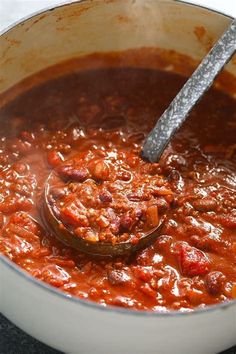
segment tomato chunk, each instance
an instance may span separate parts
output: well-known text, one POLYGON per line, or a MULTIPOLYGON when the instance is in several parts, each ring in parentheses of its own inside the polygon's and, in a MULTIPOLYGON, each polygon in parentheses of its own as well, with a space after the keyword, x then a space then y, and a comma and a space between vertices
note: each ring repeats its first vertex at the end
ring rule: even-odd
POLYGON ((193 276, 202 275, 208 273, 210 268, 210 261, 206 255, 205 254, 205 253, 196 248, 189 245, 188 243, 184 242, 179 242, 175 244, 175 251, 180 268, 182 275, 187 276, 193 276))

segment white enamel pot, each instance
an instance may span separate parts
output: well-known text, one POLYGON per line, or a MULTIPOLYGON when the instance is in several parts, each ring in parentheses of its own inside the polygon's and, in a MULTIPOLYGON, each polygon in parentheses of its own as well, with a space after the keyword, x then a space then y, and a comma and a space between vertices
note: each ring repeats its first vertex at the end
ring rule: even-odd
MULTIPOLYGON (((236 301, 225 303, 188 313, 172 312, 165 314, 137 312, 111 307, 104 308, 96 304, 68 296, 57 290, 33 278, 5 257, 0 256, 0 310, 10 320, 29 334, 45 343, 66 353, 81 354, 85 353, 108 354, 119 353, 130 354, 213 354, 217 353, 236 344, 236 301)), ((171 49, 190 56, 198 62, 206 52, 210 37, 212 42, 217 39, 231 21, 229 17, 211 10, 172 0, 85 0, 66 4, 38 13, 6 30, 0 37, 0 93, 4 93, 9 88, 29 76, 45 68, 65 60, 96 52, 118 51, 135 48, 148 47, 171 49), (205 37, 196 36, 196 28, 204 28, 205 37)), ((236 76, 236 63, 234 58, 226 69, 236 76)))

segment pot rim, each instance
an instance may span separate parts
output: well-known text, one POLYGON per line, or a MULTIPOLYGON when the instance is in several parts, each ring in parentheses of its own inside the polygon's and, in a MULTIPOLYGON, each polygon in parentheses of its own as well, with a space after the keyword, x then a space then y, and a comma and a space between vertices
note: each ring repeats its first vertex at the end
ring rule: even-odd
MULTIPOLYGON (((105 307, 95 302, 70 295, 42 281, 35 278, 4 255, 0 254, 0 263, 2 263, 8 268, 28 282, 42 289, 44 289, 52 295, 56 295, 60 298, 73 303, 78 303, 83 306, 92 308, 97 310, 133 316, 158 317, 176 317, 174 316, 182 317, 212 312, 218 310, 225 310, 232 306, 236 306, 236 299, 229 301, 196 309, 184 312, 179 311, 157 312, 134 310, 108 305, 105 307)), ((31 19, 32 19, 40 14, 43 14, 61 7, 72 6, 70 5, 91 1, 89 0, 67 0, 59 3, 55 6, 47 6, 40 10, 35 11, 28 15, 14 22, 2 30, 0 32, 0 37, 16 27, 31 19)), ((189 5, 196 8, 202 8, 214 13, 216 13, 233 20, 233 17, 218 10, 216 10, 206 6, 194 4, 184 0, 167 0, 171 2, 177 2, 184 5, 189 5)))
MULTIPOLYGON (((65 0, 63 1, 62 1, 56 5, 52 6, 47 6, 39 10, 34 11, 31 13, 15 21, 6 27, 1 30, 0 31, 0 37, 19 25, 25 24, 23 23, 28 20, 32 19, 40 14, 43 14, 49 11, 53 11, 58 8, 63 7, 64 7, 75 4, 88 2, 92 0, 65 0)), ((222 15, 232 20, 234 19, 234 17, 229 15, 226 13, 204 5, 198 5, 188 1, 184 0, 167 0, 171 2, 176 2, 185 5, 189 5, 196 8, 202 8, 214 13, 222 15)))

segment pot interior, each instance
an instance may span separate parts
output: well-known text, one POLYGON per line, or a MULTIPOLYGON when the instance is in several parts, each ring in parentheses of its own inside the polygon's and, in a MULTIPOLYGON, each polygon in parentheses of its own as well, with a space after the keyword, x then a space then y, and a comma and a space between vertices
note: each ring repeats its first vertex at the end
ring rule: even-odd
MULTIPOLYGON (((147 55, 140 55, 129 65, 146 67, 153 66, 161 66, 168 71, 173 69, 171 61, 175 62, 175 52, 182 54, 182 65, 175 65, 174 70, 183 72, 187 70, 186 74, 190 74, 189 70, 191 66, 188 57, 192 59, 192 69, 209 50, 230 23, 231 19, 221 14, 188 4, 169 0, 114 0, 106 1, 94 0, 92 1, 82 1, 60 6, 35 15, 17 25, 3 34, 0 39, 0 93, 4 93, 11 87, 37 72, 41 72, 37 80, 43 80, 48 78, 49 72, 43 74, 42 70, 59 63, 74 59, 74 69, 79 70, 83 63, 78 59, 94 53, 111 52, 120 52, 133 49, 149 47, 157 50, 161 48, 162 52, 151 52, 147 55), (164 62, 158 59, 163 55, 163 51, 170 51, 169 59, 164 62)), ((227 67, 227 72, 236 75, 236 60, 235 56, 227 67)), ((113 65, 127 65, 121 58, 113 65)), ((58 76, 62 73, 50 70, 50 75, 58 76)), ((103 65, 97 59, 93 66, 103 65)), ((236 91, 232 83, 231 93, 236 91)), ((29 83, 21 87, 27 88, 29 83)))

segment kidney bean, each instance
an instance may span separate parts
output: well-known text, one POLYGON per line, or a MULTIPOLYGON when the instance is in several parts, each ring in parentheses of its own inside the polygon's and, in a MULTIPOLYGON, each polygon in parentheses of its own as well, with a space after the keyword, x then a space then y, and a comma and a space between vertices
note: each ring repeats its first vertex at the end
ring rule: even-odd
POLYGON ((101 202, 105 203, 109 203, 112 202, 112 196, 108 191, 104 190, 102 190, 99 194, 99 198, 101 202))
POLYGON ((97 161, 92 161, 89 165, 89 170, 92 175, 93 178, 100 180, 105 180, 109 179, 109 175, 110 171, 108 164, 105 161, 101 160, 95 160, 97 161))
POLYGON ((51 189, 50 192, 52 194, 53 198, 58 199, 63 198, 66 194, 66 190, 62 188, 58 187, 55 187, 51 189))
POLYGON ((122 170, 118 172, 116 178, 117 176, 117 179, 124 181, 130 181, 132 177, 132 174, 128 171, 122 170))
POLYGON ((71 165, 64 165, 58 167, 57 172, 61 178, 68 180, 74 180, 72 181, 82 182, 88 178, 89 174, 88 170, 86 168, 82 167, 78 168, 74 167, 71 165))
POLYGON ((221 293, 223 286, 223 282, 225 278, 225 277, 222 272, 218 271, 213 271, 208 274, 207 275, 205 279, 205 283, 207 291, 212 295, 215 296, 219 295, 221 293))
POLYGON ((131 278, 130 277, 124 270, 117 270, 113 269, 113 270, 108 271, 107 275, 109 283, 116 286, 119 285, 123 285, 129 282, 131 278))
POLYGON ((129 215, 125 215, 120 218, 120 230, 121 232, 126 231, 127 231, 131 230, 132 226, 134 222, 134 221, 129 215))
POLYGON ((126 308, 130 308, 134 307, 137 302, 138 301, 133 300, 129 297, 121 296, 119 295, 115 297, 114 298, 111 302, 112 305, 113 303, 113 305, 122 307, 126 308))
POLYGON ((140 195, 136 193, 130 193, 126 195, 128 196, 127 197, 130 201, 137 202, 142 200, 142 195, 140 195))
POLYGON ((129 193, 128 192, 127 197, 130 201, 137 202, 142 201, 146 201, 150 199, 151 198, 149 193, 139 192, 135 193, 129 193))
POLYGON ((46 281, 52 285, 56 287, 60 287, 70 281, 70 276, 64 269, 59 266, 55 265, 48 265, 42 269, 42 274, 41 272, 42 279, 46 281))
POLYGON ((161 198, 157 198, 155 203, 158 209, 158 211, 160 211, 162 213, 166 212, 168 210, 169 206, 169 204, 164 198, 160 197, 161 198))
POLYGON ((142 217, 143 213, 142 209, 138 208, 136 208, 135 211, 135 216, 138 220, 139 219, 142 217))
MULTIPOLYGON (((76 264, 75 263, 73 260, 69 259, 60 258, 60 256, 56 257, 50 257, 48 260, 49 263, 54 263, 59 266, 62 267, 70 268, 74 268, 76 264)), ((44 251, 44 255, 50 255, 50 254, 48 249, 45 249, 40 251, 44 251), (47 251, 49 254, 46 254, 47 251)))
POLYGON ((195 209, 201 212, 215 211, 217 208, 217 202, 215 198, 209 197, 204 197, 206 198, 198 199, 194 199, 192 203, 195 209))

